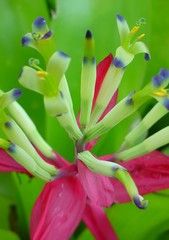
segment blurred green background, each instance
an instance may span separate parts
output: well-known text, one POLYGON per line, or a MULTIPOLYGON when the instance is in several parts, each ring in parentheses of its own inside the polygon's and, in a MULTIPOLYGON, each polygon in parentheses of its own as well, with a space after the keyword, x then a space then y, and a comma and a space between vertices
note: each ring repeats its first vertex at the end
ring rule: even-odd
MULTIPOLYGON (((7 91, 13 88, 18 87, 22 89, 23 95, 19 101, 32 118, 40 132, 52 146, 57 151, 69 161, 73 161, 74 149, 73 144, 65 132, 56 121, 45 114, 41 96, 28 90, 22 88, 18 83, 18 76, 23 66, 27 65, 29 57, 34 57, 38 58, 43 62, 40 55, 32 49, 21 47, 21 39, 24 34, 31 31, 31 25, 34 19, 39 16, 45 17, 53 30, 57 45, 57 49, 65 52, 71 56, 72 60, 66 75, 73 99, 75 112, 77 115, 79 108, 80 90, 80 81, 81 63, 83 55, 83 46, 85 33, 88 28, 92 31, 95 41, 97 63, 110 53, 114 53, 119 44, 119 38, 116 23, 116 14, 120 14, 126 18, 130 27, 133 27, 139 18, 144 17, 147 23, 143 26, 141 31, 146 34, 144 40, 150 49, 151 57, 151 61, 146 63, 143 55, 136 56, 134 61, 128 67, 119 91, 119 99, 125 96, 133 90, 137 90, 147 82, 150 81, 152 76, 156 75, 161 67, 169 68, 169 20, 168 16, 169 4, 168 0, 144 0, 140 1, 130 0, 62 0, 58 1, 48 0, 38 0, 34 1, 30 0, 1 0, 0 3, 0 77, 1 89, 7 91)), ((26 176, 13 173, 10 174, 4 173, 0 175, 0 240, 4 239, 15 240, 21 239, 25 240, 29 239, 29 220, 32 207, 44 183, 35 179, 31 180, 26 176)), ((169 239, 169 227, 168 204, 169 200, 167 191, 152 194, 146 197, 150 200, 148 209, 141 212, 131 204, 117 204, 108 209, 107 213, 120 239, 140 240, 147 239, 151 240, 169 239)), ((99 156, 105 154, 112 153, 117 150, 125 134, 127 133, 132 122, 138 114, 136 114, 101 138, 94 149, 94 152, 99 156)), ((75 235, 74 239, 93 239, 88 230, 84 230, 79 236, 75 235)), ((164 124, 168 124, 168 117, 159 123, 157 127, 164 124)))

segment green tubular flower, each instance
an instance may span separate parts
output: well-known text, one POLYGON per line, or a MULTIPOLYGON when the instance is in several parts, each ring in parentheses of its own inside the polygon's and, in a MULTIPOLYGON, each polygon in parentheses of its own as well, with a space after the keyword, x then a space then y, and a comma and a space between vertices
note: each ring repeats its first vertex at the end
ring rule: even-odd
POLYGON ((121 160, 126 161, 133 158, 144 155, 169 143, 169 127, 166 127, 149 137, 139 144, 132 147, 126 150, 120 152, 116 154, 115 158, 121 160))
POLYGON ((43 17, 39 17, 33 22, 32 27, 32 33, 27 33, 22 39, 22 46, 28 46, 33 48, 39 51, 47 62, 48 60, 51 56, 56 50, 55 42, 54 42, 53 38, 52 34, 53 35, 52 31, 48 28, 46 21, 43 17))
POLYGON ((134 35, 137 33, 141 26, 141 25, 145 24, 145 20, 143 18, 138 21, 136 26, 135 26, 130 30, 126 21, 121 15, 117 15, 117 24, 119 32, 121 42, 121 46, 118 48, 117 48, 115 57, 114 61, 114 65, 118 68, 125 67, 132 61, 135 55, 141 53, 145 53, 145 59, 149 61, 150 57, 149 51, 144 43, 140 41, 144 36, 146 34, 141 34, 140 36, 133 40, 134 35))
MULTIPOLYGON (((132 114, 142 105, 152 97, 156 99, 160 104, 150 112, 144 120, 139 124, 138 128, 133 131, 132 136, 135 135, 134 139, 129 141, 135 141, 136 136, 139 138, 141 133, 145 132, 149 128, 165 114, 166 114, 169 109, 169 97, 168 90, 164 88, 168 85, 169 81, 169 71, 165 69, 161 69, 158 75, 152 78, 152 83, 147 84, 143 89, 135 93, 132 93, 127 97, 122 100, 101 120, 97 124, 92 127, 88 128, 85 133, 85 138, 87 142, 105 133, 111 129, 116 125, 126 118, 132 114)), ((130 136, 129 138, 131 138, 131 134, 130 136)))
POLYGON ((20 97, 22 93, 20 89, 12 89, 11 91, 4 93, 4 92, 0 90, 0 111, 2 110, 12 103, 20 97))
POLYGON ((88 123, 89 123, 91 110, 92 106, 92 102, 94 94, 95 85, 96 77, 96 61, 94 55, 94 41, 91 32, 88 30, 86 33, 85 44, 84 55, 82 67, 81 80, 81 106, 80 121, 82 129, 85 128, 88 123))
POLYGON ((46 110, 49 114, 53 116, 63 114, 67 112, 68 111, 67 107, 67 103, 62 92, 61 92, 59 88, 61 80, 62 80, 70 62, 70 58, 65 54, 62 52, 55 52, 51 57, 48 62, 46 71, 44 71, 38 67, 36 60, 31 60, 31 64, 34 68, 26 66, 23 69, 19 78, 19 82, 25 87, 41 94, 44 96, 44 101, 46 110))
MULTIPOLYGON (((30 159, 30 160, 32 164, 27 163, 26 168, 26 169, 30 170, 31 174, 33 171, 37 176, 39 171, 41 172, 39 177, 43 179, 43 171, 44 173, 44 180, 49 182, 52 176, 57 174, 57 169, 53 166, 45 162, 38 154, 34 148, 25 134, 22 130, 17 124, 9 115, 9 106, 11 106, 17 98, 21 96, 21 91, 18 89, 14 89, 10 91, 4 94, 1 90, 0 93, 0 127, 3 132, 7 138, 12 142, 10 143, 16 143, 13 145, 17 145, 17 151, 14 151, 15 154, 14 159, 15 159, 22 164, 26 164, 25 160, 21 160, 23 159, 25 155, 25 159, 30 159), (31 167, 32 165, 32 169, 31 171, 31 167)), ((5 149, 6 150, 10 147, 5 140, 1 139, 0 144, 1 142, 1 147, 5 149)), ((18 113, 22 115, 20 109, 18 113)), ((15 111, 17 107, 17 106, 14 105, 15 111)), ((12 153, 9 150, 10 154, 12 153)))
MULTIPOLYGON (((144 34, 140 35, 139 37, 132 41, 133 37, 138 30, 139 30, 140 26, 135 26, 130 32, 128 25, 126 21, 122 16, 118 15, 117 16, 117 22, 121 43, 121 47, 117 48, 115 56, 102 84, 100 91, 96 100, 95 106, 93 110, 88 128, 90 128, 97 122, 104 111, 110 100, 112 96, 113 96, 119 85, 123 76, 126 66, 133 60, 135 55, 141 53, 145 53, 145 59, 148 60, 150 59, 150 55, 148 49, 144 43, 139 41, 144 37, 144 34)), ((143 24, 143 20, 140 20, 139 24, 141 25, 143 24)))
MULTIPOLYGON (((57 118, 62 127, 66 130, 70 137, 75 141, 81 139, 83 136, 77 124, 73 110, 73 106, 69 90, 65 76, 66 71, 70 62, 69 56, 60 51, 54 52, 53 47, 50 53, 50 58, 47 59, 47 66, 45 71, 38 66, 39 61, 35 59, 30 59, 30 63, 31 67, 25 66, 23 69, 19 78, 19 82, 25 87, 41 94, 44 96, 44 102, 45 108, 48 114, 57 118)), ((46 36, 50 35, 51 31, 48 31, 48 26, 47 28, 46 21, 42 18, 37 18, 33 24, 33 32, 37 32, 43 37, 32 40, 28 39, 30 34, 24 36, 22 40, 24 46, 32 46, 38 50, 42 55, 45 59, 44 52, 48 50, 48 45, 51 46, 51 41, 43 41, 46 40, 46 36), (44 43, 43 48, 41 47, 44 43)))
POLYGON ((0 103, 1 109, 2 111, 5 107, 7 111, 12 117, 13 117, 22 129, 32 143, 47 157, 52 158, 53 156, 53 151, 51 147, 47 144, 38 132, 34 124, 22 107, 16 102, 14 101, 21 96, 21 90, 19 89, 14 89, 10 91, 5 93, 1 90, 0 91, 0 103))
POLYGON ((2 148, 13 158, 33 175, 41 179, 46 182, 48 182, 52 180, 52 178, 50 174, 40 167, 37 164, 32 157, 28 154, 21 148, 13 143, 11 143, 5 140, 0 138, 0 148, 2 148))
POLYGON ((148 201, 144 200, 142 196, 139 195, 137 188, 133 180, 130 175, 125 168, 120 165, 116 163, 103 160, 99 160, 94 157, 89 151, 85 151, 78 154, 78 159, 80 159, 92 172, 106 176, 111 177, 112 177, 118 180, 123 184, 127 191, 129 195, 132 200, 139 208, 143 208, 143 209, 147 207, 148 201))
POLYGON ((121 148, 124 149, 122 148, 130 147, 138 143, 142 140, 142 137, 147 131, 149 129, 160 119, 165 115, 169 112, 168 111, 161 103, 157 103, 146 115, 139 123, 125 138, 121 148))
POLYGON ((102 135, 111 129, 116 125, 126 118, 132 114, 142 105, 147 101, 150 99, 150 95, 152 92, 152 88, 150 84, 149 84, 142 90, 138 92, 134 93, 134 92, 119 102, 112 110, 108 112, 106 116, 95 125, 92 127, 86 130, 85 135, 85 141, 87 142, 98 137, 102 135))
POLYGON ((161 69, 159 73, 159 74, 152 78, 152 82, 153 88, 152 97, 153 97, 158 101, 168 110, 169 110, 169 90, 167 89, 165 89, 169 83, 169 71, 166 69, 161 69))
POLYGON ((57 172, 56 168, 49 164, 45 162, 44 161, 38 154, 22 130, 13 119, 12 119, 3 111, 1 111, 0 116, 0 127, 1 129, 9 140, 17 145, 30 155, 38 165, 46 171, 48 171, 51 175, 55 175, 57 172))
POLYGON ((12 117, 22 129, 32 144, 44 154, 44 156, 48 157, 49 158, 53 158, 54 154, 53 155, 53 150, 45 141, 39 133, 35 125, 23 108, 16 102, 13 102, 13 103, 7 106, 7 110, 12 117))

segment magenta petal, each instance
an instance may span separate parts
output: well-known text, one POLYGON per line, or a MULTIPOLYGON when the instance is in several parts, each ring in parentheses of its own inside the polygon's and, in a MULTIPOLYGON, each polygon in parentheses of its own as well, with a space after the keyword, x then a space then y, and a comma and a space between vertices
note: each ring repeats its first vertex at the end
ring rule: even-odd
POLYGON ((93 101, 93 105, 94 105, 96 100, 101 86, 105 76, 113 60, 113 58, 112 54, 110 54, 105 58, 97 65, 96 80, 95 91, 93 101))
POLYGON ((72 234, 76 228, 80 221, 85 207, 86 199, 86 195, 78 178, 74 177, 66 177, 68 178, 59 179, 47 184, 38 198, 34 206, 31 218, 31 240, 51 240, 55 239, 59 240, 68 239, 72 234))
POLYGON ((99 206, 86 204, 86 207, 83 216, 83 220, 86 225, 90 230, 97 240, 117 240, 118 238, 111 225, 103 209, 100 207, 99 206))
POLYGON ((25 173, 29 175, 30 175, 26 169, 25 169, 19 164, 9 155, 8 154, 5 150, 0 148, 0 172, 18 172, 25 173))
MULTIPOLYGON (((93 107, 95 103, 103 81, 106 74, 112 62, 113 58, 114 57, 110 54, 98 64, 97 69, 97 75, 95 88, 95 92, 93 100, 93 107)), ((118 93, 118 91, 116 91, 109 103, 107 107, 100 118, 101 119, 114 107, 117 101, 118 93)), ((94 146, 98 140, 100 138, 98 138, 86 144, 86 148, 87 150, 91 150, 94 146)))
POLYGON ((105 207, 109 207, 114 201, 114 189, 108 177, 103 176, 92 172, 80 161, 78 161, 78 165, 79 177, 82 184, 90 201, 94 204, 105 207))
MULTIPOLYGON (((136 158, 127 162, 119 163, 129 170, 129 172, 135 182, 140 194, 143 195, 153 192, 168 188, 169 188, 169 157, 158 151, 154 151, 150 153, 141 157, 136 158)), ((117 181, 112 179, 111 181, 115 189, 115 201, 118 202, 125 202, 130 201, 129 197, 121 183, 117 181)))

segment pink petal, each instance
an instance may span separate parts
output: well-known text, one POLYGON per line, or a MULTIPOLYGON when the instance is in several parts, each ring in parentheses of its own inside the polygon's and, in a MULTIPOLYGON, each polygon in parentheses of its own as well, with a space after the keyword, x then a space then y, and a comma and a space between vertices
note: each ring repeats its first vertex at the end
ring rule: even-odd
POLYGON ((86 207, 83 216, 83 220, 86 225, 90 230, 97 240, 117 240, 118 238, 115 233, 104 211, 101 207, 91 204, 86 204, 86 207))
MULTIPOLYGON (((99 92, 105 76, 112 62, 113 58, 112 54, 110 54, 100 62, 97 67, 97 75, 95 88, 95 92, 93 100, 93 107, 95 103, 99 92)), ((117 94, 118 96, 117 90, 116 92, 110 101, 106 109, 101 117, 102 118, 104 117, 106 113, 110 111, 115 105, 117 100, 117 94)))
POLYGON ((110 182, 109 178, 92 172, 80 161, 78 161, 78 166, 79 176, 80 180, 89 199, 92 203, 100 206, 109 207, 114 201, 114 189, 111 183, 110 182))
POLYGON ((85 208, 86 199, 86 195, 78 178, 74 177, 66 177, 68 178, 59 179, 47 184, 38 198, 34 206, 31 218, 31 240, 51 240, 55 239, 59 240, 68 239, 72 234, 76 228, 80 221, 85 208))
MULTIPOLYGON (((95 103, 100 89, 105 76, 112 62, 113 58, 114 57, 110 54, 98 64, 97 69, 97 75, 95 88, 95 92, 93 100, 93 107, 95 103)), ((116 91, 109 103, 107 107, 100 118, 101 119, 114 107, 117 101, 118 93, 118 91, 116 91)), ((94 146, 98 140, 100 138, 98 138, 86 144, 86 150, 91 150, 94 146)))
POLYGON ((101 86, 105 76, 112 62, 113 58, 112 54, 110 54, 100 62, 97 66, 97 70, 96 75, 97 75, 95 88, 95 92, 93 100, 93 105, 94 105, 96 100, 101 86))
MULTIPOLYGON (((158 151, 154 151, 150 153, 141 157, 136 158, 127 162, 119 163, 129 170, 130 173, 138 188, 140 194, 143 195, 153 192, 168 188, 169 188, 169 157, 158 151)), ((115 201, 120 202, 125 202, 130 201, 130 200, 124 188, 121 183, 117 181, 112 179, 111 181, 115 189, 115 201)))
POLYGON ((25 173, 29 175, 30 175, 26 169, 25 169, 19 164, 9 155, 8 154, 5 150, 0 148, 0 172, 18 172, 25 173))

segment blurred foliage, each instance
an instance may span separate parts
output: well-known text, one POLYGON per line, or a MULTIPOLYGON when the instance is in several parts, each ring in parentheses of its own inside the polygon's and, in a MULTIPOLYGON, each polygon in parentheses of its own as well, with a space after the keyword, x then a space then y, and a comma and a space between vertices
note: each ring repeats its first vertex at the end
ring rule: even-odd
MULTIPOLYGON (((107 56, 110 52, 114 54, 116 49, 119 44, 119 38, 116 23, 115 15, 118 13, 124 16, 132 28, 139 18, 144 17, 147 23, 142 29, 142 32, 146 34, 145 40, 150 50, 152 58, 150 62, 146 63, 143 59, 143 56, 136 56, 134 61, 130 65, 127 70, 120 88, 119 99, 125 96, 134 89, 138 89, 151 79, 151 77, 157 73, 161 67, 169 68, 169 34, 168 30, 169 22, 168 14, 169 2, 166 0, 144 0, 140 1, 130 0, 80 0, 62 0, 58 1, 48 0, 38 0, 34 1, 26 0, 0 0, 0 14, 1 18, 0 25, 1 32, 0 37, 0 46, 1 88, 5 91, 15 87, 20 87, 23 91, 23 95, 19 101, 24 107, 34 121, 41 133, 56 150, 69 160, 73 159, 74 151, 73 144, 69 139, 67 135, 55 120, 45 115, 42 99, 39 95, 23 88, 18 84, 17 79, 23 65, 26 65, 30 57, 38 57, 43 65, 44 63, 39 54, 30 48, 21 48, 21 39, 23 35, 31 30, 31 25, 33 21, 37 16, 44 16, 54 30, 58 50, 62 50, 71 56, 72 60, 66 75, 68 80, 74 104, 74 108, 77 115, 79 110, 81 61, 83 56, 83 45, 85 33, 87 29, 91 30, 94 36, 95 41, 97 62, 107 56), (51 16, 57 16, 53 20, 51 16)), ((27 176, 12 174, 0 174, 0 240, 3 239, 15 240, 19 239, 29 239, 29 220, 32 207, 43 185, 39 180, 30 180, 27 176), (15 220, 10 220, 13 216, 15 220)), ((107 211, 110 219, 121 240, 125 239, 138 240, 148 239, 152 240, 167 239, 169 229, 168 218, 168 192, 148 195, 150 201, 148 211, 138 211, 131 203, 127 204, 115 205, 107 211)), ((139 116, 137 114, 113 129, 110 133, 103 136, 95 147, 94 152, 99 155, 111 153, 118 149, 123 137, 128 131, 133 120, 139 116)), ((92 239, 89 232, 86 231, 80 235, 78 239, 92 239)), ((169 119, 167 118, 158 124, 163 125, 169 119)))

